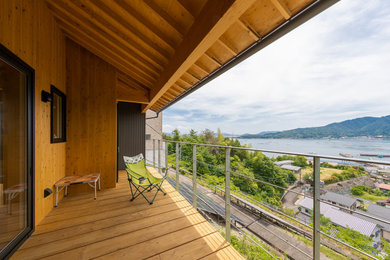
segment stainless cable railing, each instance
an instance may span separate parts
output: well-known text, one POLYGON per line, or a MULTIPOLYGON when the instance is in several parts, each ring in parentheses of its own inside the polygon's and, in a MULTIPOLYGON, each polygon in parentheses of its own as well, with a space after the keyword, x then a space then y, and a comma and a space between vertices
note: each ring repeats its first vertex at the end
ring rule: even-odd
MULTIPOLYGON (((313 199, 313 225, 312 227, 280 211, 273 208, 271 209, 278 213, 312 230, 313 250, 313 259, 320 259, 320 248, 321 244, 320 239, 322 235, 343 245, 371 259, 377 259, 376 257, 346 243, 332 236, 321 231, 320 226, 320 202, 339 208, 345 211, 366 217, 390 225, 390 221, 358 211, 347 208, 339 205, 335 205, 327 201, 320 198, 320 169, 321 159, 336 161, 371 164, 377 164, 390 166, 390 162, 369 160, 356 158, 347 158, 334 156, 300 153, 242 147, 236 147, 207 144, 183 142, 176 141, 164 140, 165 146, 165 166, 168 167, 168 143, 175 145, 176 157, 176 162, 171 164, 175 166, 176 191, 180 189, 179 185, 180 181, 180 171, 185 169, 180 168, 181 154, 181 146, 186 145, 192 146, 192 172, 187 171, 187 173, 192 175, 192 183, 193 193, 192 204, 196 209, 197 201, 197 181, 199 178, 197 175, 197 164, 200 163, 212 167, 218 168, 219 172, 223 171, 225 184, 221 187, 214 186, 225 193, 225 230, 226 240, 230 242, 231 232, 231 214, 230 209, 231 195, 230 180, 231 174, 246 178, 252 181, 260 183, 300 195, 301 193, 269 182, 244 175, 230 169, 230 157, 232 149, 266 153, 299 156, 303 156, 307 158, 312 158, 313 170, 313 196, 305 195, 305 197, 313 199), (205 163, 197 159, 197 146, 213 147, 220 149, 225 149, 225 168, 205 163)), ((160 156, 161 147, 160 140, 158 140, 158 160, 157 165, 161 172, 160 156)), ((250 197, 239 191, 232 190, 233 193, 240 193, 245 197, 261 204, 260 202, 250 197)), ((155 158, 155 140, 153 140, 153 165, 156 165, 155 158)), ((262 205, 271 208, 264 204, 262 205)))

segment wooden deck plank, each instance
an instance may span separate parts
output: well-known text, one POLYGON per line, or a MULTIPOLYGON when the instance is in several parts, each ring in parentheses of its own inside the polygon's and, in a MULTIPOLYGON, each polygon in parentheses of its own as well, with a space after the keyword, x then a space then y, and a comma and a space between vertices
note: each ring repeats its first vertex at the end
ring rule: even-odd
MULTIPOLYGON (((37 226, 36 231, 12 257, 12 259, 74 259, 111 258, 142 259, 146 258, 159 259, 173 259, 177 258, 196 259, 213 256, 222 259, 237 259, 241 257, 207 221, 171 186, 167 182, 162 186, 167 193, 166 197, 161 193, 157 196, 154 205, 149 205, 142 196, 131 202, 129 200, 130 193, 127 181, 126 175, 122 173, 117 188, 98 192, 98 200, 93 200, 90 193, 74 195, 64 198, 56 208, 37 226)), ((154 196, 154 192, 145 194, 148 197, 154 196)))
POLYGON ((204 257, 218 250, 225 248, 230 245, 225 241, 221 241, 217 242, 221 237, 219 233, 212 233, 212 234, 202 237, 191 242, 187 244, 182 245, 151 258, 152 259, 168 260, 181 258, 182 259, 194 258, 198 259, 199 258, 204 257))
MULTIPOLYGON (((179 230, 187 232, 196 224, 201 224, 205 222, 204 218, 200 218, 198 214, 194 214, 184 218, 176 219, 172 221, 150 227, 106 240, 91 244, 87 246, 81 247, 48 257, 47 259, 57 259, 67 257, 78 259, 90 258, 107 257, 108 254, 113 253, 122 252, 124 248, 126 249, 130 247, 143 248, 142 250, 150 252, 150 248, 144 246, 144 243, 148 244, 150 241, 154 241, 156 237, 160 237, 179 230)), ((161 248, 163 244, 156 244, 157 247, 161 248)), ((127 258, 130 259, 140 259, 138 258, 127 258)))

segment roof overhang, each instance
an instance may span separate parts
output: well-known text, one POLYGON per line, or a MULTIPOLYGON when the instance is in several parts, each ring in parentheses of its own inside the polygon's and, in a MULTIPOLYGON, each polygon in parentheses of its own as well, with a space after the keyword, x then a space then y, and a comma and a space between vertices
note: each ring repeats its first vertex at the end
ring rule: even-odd
POLYGON ((150 109, 159 112, 166 108, 223 73, 335 3, 339 0, 240 0, 144 0, 47 0, 48 5, 64 33, 70 38, 112 65, 117 69, 117 100, 122 101, 143 103, 143 111, 150 109))

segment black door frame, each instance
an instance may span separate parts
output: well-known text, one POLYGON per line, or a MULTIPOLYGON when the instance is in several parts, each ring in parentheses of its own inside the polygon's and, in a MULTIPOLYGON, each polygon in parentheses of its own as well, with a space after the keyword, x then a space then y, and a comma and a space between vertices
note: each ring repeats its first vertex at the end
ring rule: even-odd
POLYGON ((34 155, 35 132, 35 128, 34 124, 35 120, 34 115, 34 97, 35 75, 35 70, 2 45, 0 43, 0 59, 3 61, 26 75, 26 85, 27 117, 27 227, 21 232, 4 248, 0 252, 0 259, 8 259, 23 243, 35 230, 35 196, 34 155))

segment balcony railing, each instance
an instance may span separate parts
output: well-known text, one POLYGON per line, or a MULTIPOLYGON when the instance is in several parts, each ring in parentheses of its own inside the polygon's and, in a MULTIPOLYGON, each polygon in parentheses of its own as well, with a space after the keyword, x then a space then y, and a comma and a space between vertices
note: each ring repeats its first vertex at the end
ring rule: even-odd
MULTIPOLYGON (((213 188, 216 193, 220 193, 225 197, 224 204, 225 234, 227 242, 231 242, 231 234, 232 222, 236 222, 231 214, 231 205, 232 201, 236 201, 250 208, 256 214, 268 215, 281 226, 300 234, 312 241, 312 256, 293 244, 289 244, 308 258, 320 259, 321 245, 332 248, 331 241, 342 247, 346 247, 350 251, 355 252, 358 256, 370 259, 381 259, 379 255, 375 253, 368 253, 357 248, 333 236, 323 232, 320 228, 320 203, 334 207, 349 213, 353 214, 385 224, 390 225, 390 221, 364 212, 334 204, 320 198, 321 185, 320 174, 320 168, 321 162, 338 161, 345 163, 351 163, 356 165, 371 164, 390 166, 390 162, 322 155, 291 152, 240 147, 223 146, 219 145, 195 143, 173 141, 167 140, 162 141, 158 140, 152 140, 153 144, 153 158, 149 158, 148 162, 155 167, 159 169, 160 172, 169 165, 175 169, 174 183, 176 190, 180 191, 181 178, 185 178, 182 173, 192 176, 192 203, 193 207, 198 209, 197 203, 199 199, 210 207, 213 207, 203 199, 198 197, 198 183, 206 183, 207 176, 202 176, 197 174, 197 165, 202 164, 224 173, 224 183, 221 185, 206 184, 209 188, 213 188), (304 156, 307 160, 312 162, 313 172, 312 195, 304 194, 304 197, 312 199, 313 203, 312 208, 312 226, 295 217, 287 214, 281 210, 261 201, 257 200, 241 191, 231 190, 231 175, 240 176, 249 180, 271 186, 282 190, 300 195, 302 194, 291 189, 274 184, 264 180, 260 180, 231 170, 231 162, 230 164, 231 152, 233 149, 238 150, 244 150, 252 152, 260 152, 275 155, 281 155, 304 156), (225 150, 225 168, 218 166, 209 164, 197 159, 197 148, 202 146, 220 150, 225 150), (192 146, 192 169, 186 169, 180 165, 183 145, 192 146), (175 146, 175 160, 169 163, 168 158, 168 142, 175 146), (160 162, 163 152, 164 162, 160 162)), ((239 233, 246 237, 253 243, 262 248, 271 258, 276 259, 272 254, 252 238, 244 231, 245 227, 239 227, 235 226, 239 233)), ((278 238, 285 240, 282 236, 278 238)))

